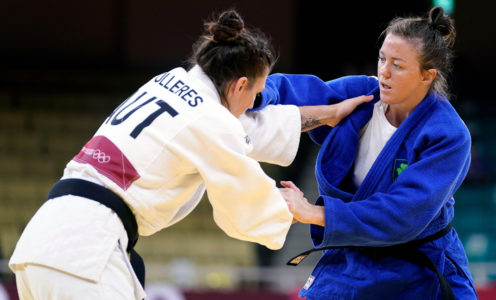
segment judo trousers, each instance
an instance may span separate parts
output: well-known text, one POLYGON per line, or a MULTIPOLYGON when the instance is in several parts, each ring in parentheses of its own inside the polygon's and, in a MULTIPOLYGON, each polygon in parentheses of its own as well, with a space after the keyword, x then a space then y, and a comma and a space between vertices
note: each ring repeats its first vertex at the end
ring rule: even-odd
POLYGON ((117 243, 103 272, 101 279, 97 282, 78 277, 60 270, 54 269, 47 266, 26 263, 16 271, 16 281, 20 299, 24 300, 35 299, 135 299, 132 273, 134 271, 144 289, 145 270, 143 260, 133 249, 138 239, 137 226, 134 216, 129 208, 119 196, 104 187, 94 183, 79 179, 65 179, 56 183, 48 195, 48 200, 65 195, 75 195, 96 201, 112 209, 120 217, 128 236, 128 246, 125 251, 121 244, 117 243), (129 255, 131 266, 127 261, 126 255, 129 255))
POLYGON ((16 282, 20 300, 103 300, 112 299, 135 300, 134 283, 131 271, 125 257, 125 251, 118 242, 112 253, 109 260, 102 273, 101 279, 97 282, 81 278, 62 271, 45 266, 32 264, 25 264, 16 270, 16 282))

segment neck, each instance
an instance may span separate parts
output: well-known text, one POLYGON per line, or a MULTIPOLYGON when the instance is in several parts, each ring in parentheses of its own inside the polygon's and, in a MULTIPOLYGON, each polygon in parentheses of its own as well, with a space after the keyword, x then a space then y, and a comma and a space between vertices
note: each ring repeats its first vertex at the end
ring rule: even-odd
POLYGON ((393 105, 389 105, 385 113, 386 118, 391 125, 395 127, 399 127, 403 121, 407 118, 410 112, 411 111, 404 111, 393 105))
POLYGON ((427 91, 423 92, 412 99, 414 100, 406 101, 399 103, 393 104, 389 104, 385 114, 387 119, 390 123, 392 125, 398 128, 401 124, 416 107, 427 95, 427 91))

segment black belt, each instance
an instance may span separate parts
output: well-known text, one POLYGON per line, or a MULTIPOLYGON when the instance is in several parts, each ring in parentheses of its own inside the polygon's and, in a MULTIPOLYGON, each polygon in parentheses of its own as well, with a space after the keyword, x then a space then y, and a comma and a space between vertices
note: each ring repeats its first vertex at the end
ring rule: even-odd
POLYGON ((110 190, 102 186, 85 180, 77 179, 65 179, 57 182, 52 188, 48 195, 48 200, 65 195, 71 195, 78 196, 96 201, 106 206, 114 211, 119 217, 125 228, 128 238, 128 242, 127 251, 130 255, 130 261, 134 271, 143 288, 145 284, 145 266, 143 260, 134 249, 138 238, 137 224, 133 213, 123 200, 116 194, 110 190))
POLYGON ((315 248, 305 251, 294 257, 287 262, 287 265, 296 266, 312 252, 331 249, 352 248, 357 249, 374 258, 377 258, 389 256, 400 258, 412 263, 429 269, 436 273, 440 284, 443 300, 455 300, 453 290, 444 276, 436 267, 429 257, 417 248, 424 244, 435 240, 449 233, 452 228, 451 224, 448 224, 445 228, 438 232, 424 238, 397 245, 382 247, 345 246, 330 246, 315 248))

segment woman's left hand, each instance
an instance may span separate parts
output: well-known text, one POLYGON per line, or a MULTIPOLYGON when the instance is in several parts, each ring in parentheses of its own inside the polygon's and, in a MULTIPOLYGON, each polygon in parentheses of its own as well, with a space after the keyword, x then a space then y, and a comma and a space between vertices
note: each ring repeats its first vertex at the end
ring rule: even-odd
POLYGON ((301 195, 300 197, 291 197, 285 198, 287 204, 289 209, 293 215, 294 219, 302 223, 306 223, 318 225, 325 226, 325 214, 324 207, 314 205, 308 202, 303 193, 293 182, 289 181, 280 181, 281 185, 286 188, 294 191, 301 195))
POLYGON ((374 97, 373 95, 369 95, 367 96, 363 95, 353 98, 347 99, 334 105, 336 109, 336 115, 330 123, 327 123, 327 125, 332 126, 336 126, 342 119, 346 117, 353 112, 354 109, 359 105, 363 103, 371 101, 374 97))

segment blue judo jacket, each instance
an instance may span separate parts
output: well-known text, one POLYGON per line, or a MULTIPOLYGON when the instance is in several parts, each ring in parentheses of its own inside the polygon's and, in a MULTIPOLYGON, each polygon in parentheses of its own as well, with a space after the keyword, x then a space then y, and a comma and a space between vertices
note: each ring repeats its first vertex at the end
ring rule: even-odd
MULTIPOLYGON (((317 159, 315 172, 320 195, 315 204, 325 206, 325 227, 310 225, 310 232, 315 247, 336 246, 368 246, 381 247, 395 245, 422 238, 438 232, 450 223, 454 215, 454 194, 466 176, 470 163, 471 138, 467 128, 448 100, 429 93, 399 127, 384 147, 360 186, 356 189, 351 183, 350 176, 358 148, 359 132, 371 118, 374 103, 379 100, 378 80, 374 77, 362 76, 348 76, 325 82, 313 75, 296 75, 272 74, 267 80, 260 107, 270 104, 319 105, 336 103, 342 100, 362 95, 374 95, 374 101, 363 104, 334 128, 323 126, 309 132, 311 139, 321 146, 317 159)), ((300 295, 312 299, 441 299, 440 285, 435 273, 428 269, 395 257, 372 258, 356 248, 348 248, 325 250, 300 295)), ((463 246, 453 228, 447 235, 422 245, 419 249, 430 258, 449 283, 457 299, 477 299, 463 246)))

